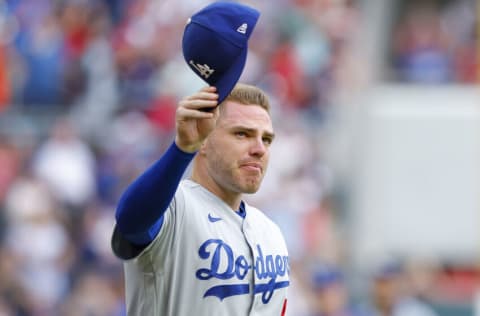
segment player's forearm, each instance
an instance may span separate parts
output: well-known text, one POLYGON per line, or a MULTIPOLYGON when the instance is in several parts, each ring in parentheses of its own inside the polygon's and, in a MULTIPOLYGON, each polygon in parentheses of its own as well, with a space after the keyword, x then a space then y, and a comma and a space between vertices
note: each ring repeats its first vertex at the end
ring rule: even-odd
POLYGON ((147 243, 153 239, 160 228, 162 217, 173 197, 184 172, 196 153, 186 153, 182 151, 173 143, 160 159, 131 184, 123 194, 118 205, 116 213, 117 226, 121 233, 132 242, 138 244, 143 243, 147 243))

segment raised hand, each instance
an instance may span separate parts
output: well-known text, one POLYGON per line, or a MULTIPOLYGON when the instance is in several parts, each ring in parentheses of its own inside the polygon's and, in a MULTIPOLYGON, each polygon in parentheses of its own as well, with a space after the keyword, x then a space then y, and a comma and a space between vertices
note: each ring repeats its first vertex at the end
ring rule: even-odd
POLYGON ((203 142, 214 128, 218 117, 218 110, 217 105, 218 95, 215 87, 205 87, 198 92, 181 100, 176 111, 176 134, 175 143, 180 149, 186 152, 192 153, 198 150, 203 142), (212 109, 212 111, 204 111, 212 109))

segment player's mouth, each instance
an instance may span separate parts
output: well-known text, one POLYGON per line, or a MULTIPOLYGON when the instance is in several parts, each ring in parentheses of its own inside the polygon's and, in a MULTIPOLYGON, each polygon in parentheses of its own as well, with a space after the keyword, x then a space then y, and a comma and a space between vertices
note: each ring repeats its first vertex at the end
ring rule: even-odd
POLYGON ((260 163, 252 162, 247 162, 249 163, 244 163, 240 165, 240 168, 247 171, 251 172, 262 173, 263 171, 262 165, 260 163))

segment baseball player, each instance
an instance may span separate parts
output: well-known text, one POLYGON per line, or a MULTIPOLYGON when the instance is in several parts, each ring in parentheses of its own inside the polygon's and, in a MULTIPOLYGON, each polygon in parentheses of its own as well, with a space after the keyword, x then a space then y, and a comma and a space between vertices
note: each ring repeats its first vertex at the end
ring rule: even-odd
POLYGON ((113 251, 124 260, 127 315, 204 316, 286 315, 287 289, 289 285, 289 265, 286 245, 280 229, 260 211, 242 200, 242 193, 253 193, 258 190, 268 166, 270 145, 275 137, 269 112, 269 102, 264 92, 254 86, 238 84, 218 107, 218 94, 215 87, 207 87, 179 102, 176 114, 176 138, 164 155, 130 185, 121 198, 116 215, 117 222, 112 239, 113 251), (181 181, 184 171, 193 159, 191 178, 181 181))

